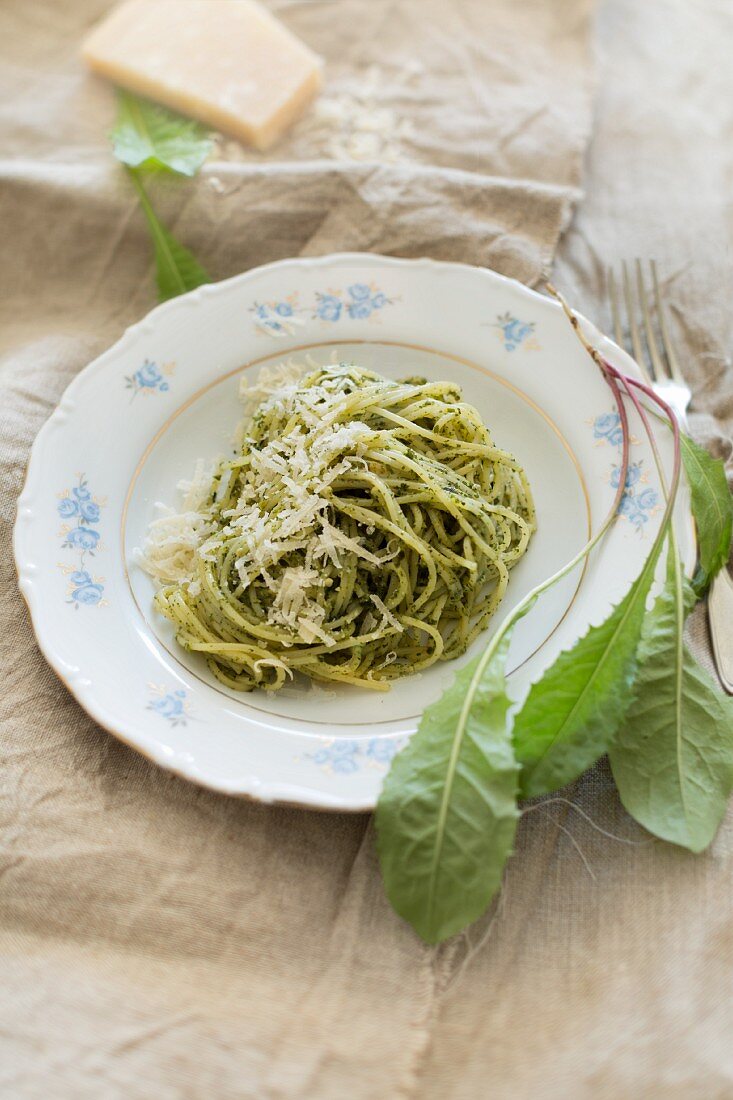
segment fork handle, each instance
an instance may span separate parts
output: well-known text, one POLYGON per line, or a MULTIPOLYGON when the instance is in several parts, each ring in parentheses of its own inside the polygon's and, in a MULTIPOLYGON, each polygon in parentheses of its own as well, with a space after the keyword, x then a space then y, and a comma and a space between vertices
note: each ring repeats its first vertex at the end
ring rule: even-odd
POLYGON ((708 613, 714 654, 719 675, 725 689, 729 694, 733 694, 733 580, 725 566, 714 578, 708 595, 708 613))

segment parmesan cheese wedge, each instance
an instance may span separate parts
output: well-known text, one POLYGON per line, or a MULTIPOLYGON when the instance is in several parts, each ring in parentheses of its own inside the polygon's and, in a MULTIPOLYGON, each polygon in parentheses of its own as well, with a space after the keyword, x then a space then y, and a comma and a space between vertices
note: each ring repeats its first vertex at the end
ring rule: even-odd
POLYGON ((127 0, 86 37, 81 53, 91 69, 119 85, 223 131, 262 151, 271 147, 292 123, 301 115, 322 85, 321 60, 255 0, 127 0))

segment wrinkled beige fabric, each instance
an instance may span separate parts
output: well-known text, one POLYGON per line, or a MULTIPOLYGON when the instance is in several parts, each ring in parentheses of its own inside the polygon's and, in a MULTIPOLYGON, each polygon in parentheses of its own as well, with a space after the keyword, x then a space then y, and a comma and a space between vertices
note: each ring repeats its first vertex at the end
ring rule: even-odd
MULTIPOLYGON (((253 805, 201 791, 159 770, 93 725, 38 654, 15 582, 9 547, 15 502, 31 441, 73 376, 154 304, 148 241, 133 197, 104 140, 114 112, 109 89, 82 73, 75 50, 82 33, 107 9, 107 0, 6 0, 0 11, 0 343, 2 658, 0 809, 0 1092, 13 1097, 195 1098, 582 1097, 723 1097, 733 1094, 730 991, 733 986, 732 828, 723 828, 710 854, 695 858, 648 840, 625 816, 602 767, 570 794, 597 823, 633 843, 609 840, 562 802, 526 816, 499 907, 469 934, 438 950, 427 949, 389 910, 378 878, 370 820, 253 805)), ((224 143, 196 182, 156 182, 155 205, 217 278, 284 256, 357 248, 485 263, 531 283, 548 267, 580 193, 582 156, 591 128, 590 0, 304 0, 271 6, 327 60, 327 95, 348 112, 370 100, 406 121, 373 163, 334 157, 332 133, 308 119, 267 159, 224 143)), ((627 254, 655 254, 665 267, 705 436, 727 454, 721 424, 733 421, 729 321, 733 86, 728 59, 733 27, 726 3, 606 1, 599 26, 600 96, 583 203, 563 241, 555 278, 589 315, 603 321, 603 266, 627 254)))

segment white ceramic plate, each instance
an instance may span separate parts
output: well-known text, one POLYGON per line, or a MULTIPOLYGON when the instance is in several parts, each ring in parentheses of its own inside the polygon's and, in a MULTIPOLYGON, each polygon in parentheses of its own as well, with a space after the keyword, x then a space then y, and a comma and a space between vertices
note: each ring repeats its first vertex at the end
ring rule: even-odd
MULTIPOLYGON (((237 387, 241 372, 307 353, 323 363, 336 355, 395 378, 414 373, 458 380, 502 446, 516 454, 527 470, 537 504, 538 528, 528 553, 512 574, 504 611, 577 552, 612 504, 621 436, 612 396, 555 302, 487 270, 460 265, 349 254, 272 264, 161 305, 74 380, 34 444, 16 526, 15 550, 22 592, 27 599, 38 641, 48 661, 95 721, 161 765, 222 792, 333 809, 371 809, 390 759, 416 727, 420 712, 452 681, 457 663, 440 664, 380 695, 348 687, 332 691, 296 686, 274 695, 231 693, 211 677, 203 662, 177 649, 169 625, 152 611, 153 584, 132 562, 132 551, 142 540, 157 500, 175 504, 177 480, 190 474, 196 456, 213 457, 227 449, 238 418, 237 387)), ((553 588, 516 628, 510 654, 511 690, 516 699, 559 652, 605 615, 638 572, 660 519, 661 493, 644 433, 632 416, 636 442, 621 516, 588 565, 553 588)), ((694 542, 685 499, 679 500, 678 524, 684 559, 693 563, 694 542)), ((638 370, 627 356, 588 325, 588 330, 610 360, 630 372, 638 370)), ((671 462, 671 448, 662 440, 665 461, 671 462)))

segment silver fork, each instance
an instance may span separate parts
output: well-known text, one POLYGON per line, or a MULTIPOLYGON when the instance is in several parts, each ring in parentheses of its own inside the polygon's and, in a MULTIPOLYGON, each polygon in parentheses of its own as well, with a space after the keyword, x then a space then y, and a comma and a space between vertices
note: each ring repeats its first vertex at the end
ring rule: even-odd
MULTIPOLYGON (((641 262, 638 258, 635 262, 635 281, 631 276, 627 262, 622 263, 621 285, 626 311, 629 340, 625 341, 617 283, 612 269, 607 274, 616 344, 630 351, 648 383, 673 408, 683 429, 687 430, 687 411, 691 401, 691 390, 683 376, 670 334, 662 302, 656 262, 652 260, 649 265, 653 294, 653 307, 650 303, 641 262), (656 317, 660 341, 655 330, 653 313, 656 317), (641 326, 636 319, 640 313, 642 321, 641 326)), ((713 650, 720 679, 726 691, 733 695, 733 581, 725 567, 713 580, 708 597, 708 613, 713 650)))

